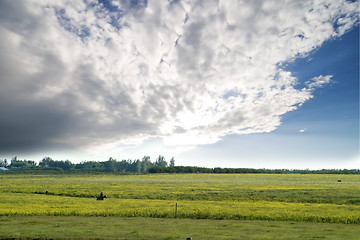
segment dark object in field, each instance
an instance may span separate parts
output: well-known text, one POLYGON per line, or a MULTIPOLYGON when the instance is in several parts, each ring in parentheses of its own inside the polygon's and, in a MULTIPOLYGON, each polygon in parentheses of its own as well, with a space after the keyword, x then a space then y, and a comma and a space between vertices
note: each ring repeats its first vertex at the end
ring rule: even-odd
POLYGON ((100 196, 96 198, 98 199, 96 200, 105 200, 103 199, 108 197, 105 195, 101 197, 100 196))
POLYGON ((100 194, 101 195, 97 197, 97 200, 105 200, 103 199, 108 197, 105 195, 104 196, 102 191, 100 194))
POLYGON ((338 180, 336 181, 338 182, 342 182, 342 180, 340 179, 338 180))

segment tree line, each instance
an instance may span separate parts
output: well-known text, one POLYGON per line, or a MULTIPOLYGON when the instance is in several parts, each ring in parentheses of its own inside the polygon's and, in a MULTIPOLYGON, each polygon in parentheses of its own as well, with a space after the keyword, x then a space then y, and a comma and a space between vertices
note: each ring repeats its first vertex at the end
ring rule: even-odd
POLYGON ((38 163, 32 160, 21 160, 16 157, 13 158, 9 161, 5 159, 0 161, 0 167, 4 167, 10 170, 15 171, 42 171, 75 172, 118 172, 123 173, 127 172, 138 173, 148 173, 151 168, 156 167, 175 167, 175 162, 174 158, 171 158, 169 163, 166 161, 164 156, 159 155, 155 162, 150 161, 150 156, 144 156, 141 161, 140 159, 133 160, 129 159, 119 161, 111 157, 106 161, 85 161, 78 163, 73 163, 68 160, 54 160, 49 157, 45 157, 38 163))
POLYGON ((210 168, 191 166, 175 166, 175 159, 172 157, 169 162, 166 161, 164 156, 159 155, 154 162, 150 161, 150 156, 144 156, 141 161, 140 159, 132 160, 128 159, 119 161, 111 157, 106 161, 85 161, 75 164, 68 160, 54 160, 49 157, 45 157, 38 163, 32 160, 21 160, 16 157, 12 158, 11 161, 0 159, 0 167, 4 167, 12 171, 20 172, 31 171, 43 171, 66 172, 101 172, 124 173, 207 173, 219 173, 234 174, 238 173, 267 174, 360 174, 360 169, 333 169, 311 170, 307 169, 303 170, 295 169, 264 169, 242 168, 222 168, 218 167, 214 168, 210 168))
POLYGON ((154 166, 156 167, 151 168, 149 172, 152 173, 212 173, 241 174, 245 173, 258 174, 360 174, 360 169, 331 169, 311 170, 307 169, 303 170, 295 169, 264 169, 242 168, 218 168, 220 167, 212 168, 196 167, 184 166, 162 167, 154 166))

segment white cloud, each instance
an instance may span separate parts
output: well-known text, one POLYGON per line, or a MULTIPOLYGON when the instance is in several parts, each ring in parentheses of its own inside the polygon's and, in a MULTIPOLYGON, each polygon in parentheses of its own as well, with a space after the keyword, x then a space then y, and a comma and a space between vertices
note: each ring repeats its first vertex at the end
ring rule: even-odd
POLYGON ((300 133, 303 133, 308 129, 306 128, 299 130, 300 133))
POLYGON ((324 76, 321 75, 317 77, 313 77, 311 80, 313 81, 310 81, 306 82, 307 85, 310 90, 313 90, 317 88, 322 87, 327 84, 331 82, 331 78, 334 76, 330 75, 324 76))
POLYGON ((0 110, 9 117, 0 121, 0 130, 6 135, 0 143, 5 147, 30 145, 34 143, 69 146, 116 146, 130 142, 140 142, 149 137, 163 137, 166 143, 180 145, 209 144, 230 133, 245 134, 274 131, 281 123, 281 116, 287 112, 292 111, 311 98, 314 90, 330 82, 332 75, 315 77, 302 89, 297 89, 297 79, 278 66, 299 56, 304 56, 330 38, 341 36, 357 22, 357 3, 336 0, 296 1, 147 1, 141 1, 139 5, 125 1, 112 1, 107 6, 95 2, 45 1, 1 1, 0 28, 2 39, 0 46, 1 54, 0 100, 5 104, 0 104, 0 110), (30 139, 14 136, 15 132, 7 127, 12 123, 15 129, 25 129, 30 139), (37 118, 50 118, 45 129, 37 118), (27 118, 27 122, 11 122, 14 117, 27 118), (32 112, 22 112, 23 107, 32 108, 32 112), (15 114, 10 105, 21 112, 15 114), (42 141, 32 139, 39 135, 42 141))

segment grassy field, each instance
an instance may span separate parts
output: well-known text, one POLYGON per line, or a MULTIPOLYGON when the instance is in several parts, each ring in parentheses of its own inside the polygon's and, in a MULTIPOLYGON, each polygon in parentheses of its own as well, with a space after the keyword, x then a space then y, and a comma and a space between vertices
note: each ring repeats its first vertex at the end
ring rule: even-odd
POLYGON ((11 217, 0 217, 0 239, 83 239, 154 239, 158 240, 167 239, 167 240, 174 239, 184 240, 191 237, 194 240, 201 240, 242 239, 331 239, 337 240, 341 239, 352 240, 357 240, 359 235, 359 226, 354 224, 305 223, 291 222, 228 220, 194 219, 165 219, 102 217, 72 217, 30 216, 16 216, 11 217))
MULTIPOLYGON (((52 218, 65 222, 73 222, 73 232, 81 228, 80 219, 86 219, 86 225, 100 219, 104 222, 122 222, 126 225, 130 218, 135 226, 137 221, 142 222, 153 222, 160 221, 162 225, 170 225, 174 220, 180 226, 193 221, 197 221, 194 227, 209 229, 218 224, 217 220, 234 227, 238 224, 244 224, 249 227, 256 223, 253 227, 262 226, 261 229, 268 229, 270 233, 263 232, 264 236, 270 236, 271 228, 265 227, 274 223, 279 229, 289 229, 304 228, 311 229, 316 225, 318 230, 313 232, 321 236, 332 237, 336 235, 331 231, 327 231, 325 226, 335 226, 329 229, 345 229, 351 236, 360 225, 360 175, 347 175, 249 174, 187 174, 165 175, 16 175, 5 174, 0 176, 0 214, 1 220, 0 231, 0 237, 14 238, 12 235, 1 236, 5 232, 1 230, 6 220, 18 222, 14 225, 26 227, 26 219, 40 223, 44 218, 43 226, 52 218), (102 191, 109 197, 103 201, 96 201, 95 197, 102 191), (175 203, 178 207, 175 220, 175 203), (325 225, 316 223, 333 223, 325 225)), ((179 234, 172 236, 163 236, 163 239, 178 239, 179 234)), ((150 229, 156 229, 149 226, 148 235, 161 233, 150 229)), ((224 234, 231 237, 224 239, 237 239, 235 235, 224 234)), ((84 239, 95 235, 86 236, 85 231, 81 231, 84 239)), ((29 236, 36 238, 37 235, 28 232, 29 236)), ((230 228, 229 232, 240 233, 230 228)), ((248 231, 241 227, 242 234, 248 231)), ((133 239, 124 236, 119 239, 133 239)), ((146 239, 139 235, 136 239, 146 239)), ((46 238, 58 238, 55 236, 46 238)), ((103 232, 100 227, 99 233, 103 232)), ((111 230, 118 235, 117 231, 111 230)), ((199 236, 204 233, 200 231, 199 236)))

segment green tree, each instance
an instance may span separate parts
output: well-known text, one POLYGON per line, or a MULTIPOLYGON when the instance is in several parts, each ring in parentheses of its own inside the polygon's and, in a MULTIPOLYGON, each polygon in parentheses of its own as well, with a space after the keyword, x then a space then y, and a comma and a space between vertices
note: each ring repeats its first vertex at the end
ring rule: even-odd
POLYGON ((117 164, 116 160, 111 157, 110 157, 108 161, 104 162, 104 165, 105 171, 109 172, 113 172, 116 171, 116 164, 117 164))
POLYGON ((0 160, 0 167, 6 167, 4 168, 8 167, 8 164, 7 159, 3 159, 5 160, 0 160))
POLYGON ((66 171, 70 170, 74 168, 74 165, 71 161, 67 160, 65 161, 59 161, 58 165, 60 166, 57 166, 61 168, 65 171, 66 171))
POLYGON ((104 168, 103 163, 98 162, 94 161, 84 161, 76 165, 75 168, 79 170, 89 171, 96 172, 100 172, 104 171, 104 168))
POLYGON ((36 162, 31 160, 20 160, 16 157, 14 157, 11 161, 11 163, 9 167, 12 168, 27 169, 36 167, 36 162))
POLYGON ((155 166, 160 167, 167 167, 168 165, 168 163, 166 162, 164 157, 160 155, 159 156, 156 160, 155 165, 155 166))
POLYGON ((175 165, 175 160, 173 156, 170 161, 170 167, 174 167, 175 165))
POLYGON ((137 159, 138 160, 133 161, 131 165, 131 171, 139 173, 140 171, 141 173, 141 161, 137 159))
POLYGON ((141 165, 141 172, 148 172, 148 171, 153 165, 153 164, 150 160, 150 156, 145 156, 142 158, 141 165))
POLYGON ((52 158, 48 157, 44 157, 39 163, 39 166, 42 167, 53 167, 54 163, 54 160, 52 158))

